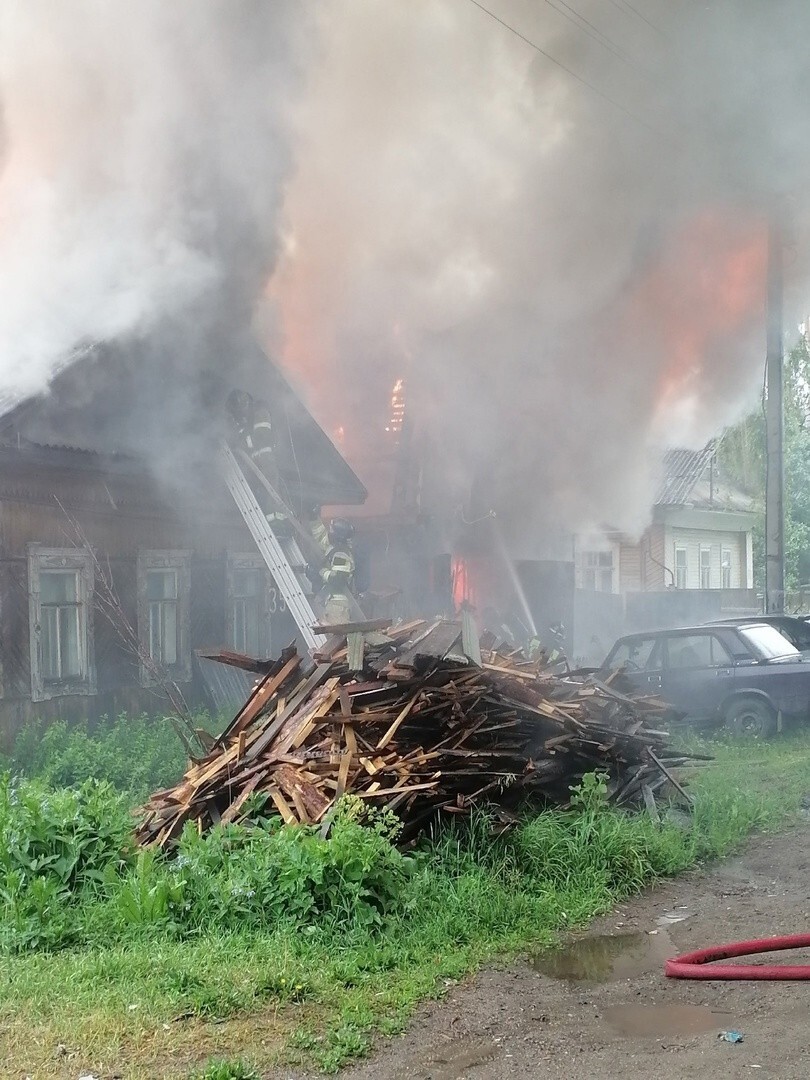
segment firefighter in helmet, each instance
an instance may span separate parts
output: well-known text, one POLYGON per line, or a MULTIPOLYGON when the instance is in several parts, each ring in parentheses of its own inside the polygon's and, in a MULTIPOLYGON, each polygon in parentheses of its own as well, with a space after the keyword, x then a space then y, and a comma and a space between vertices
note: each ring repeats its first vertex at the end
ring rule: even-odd
POLYGON ((258 466, 268 477, 276 471, 275 460, 275 437, 273 420, 270 408, 265 402, 255 400, 249 393, 234 389, 228 397, 228 410, 234 424, 248 452, 258 466))
MULTIPOLYGON (((354 527, 348 522, 342 519, 333 519, 325 530, 325 536, 328 546, 320 576, 325 588, 326 600, 324 611, 324 622, 329 625, 350 622, 352 617, 355 565, 353 546, 354 527)), ((314 539, 323 547, 323 525, 319 520, 312 529, 314 539)))
MULTIPOLYGON (((230 394, 227 402, 228 412, 232 422, 245 449, 276 492, 280 492, 281 480, 277 464, 275 432, 272 413, 269 405, 262 401, 254 399, 248 392, 234 389, 230 394)), ((277 524, 287 519, 286 515, 274 506, 267 510, 266 515, 268 522, 277 524)), ((265 500, 260 498, 263 510, 265 500)))

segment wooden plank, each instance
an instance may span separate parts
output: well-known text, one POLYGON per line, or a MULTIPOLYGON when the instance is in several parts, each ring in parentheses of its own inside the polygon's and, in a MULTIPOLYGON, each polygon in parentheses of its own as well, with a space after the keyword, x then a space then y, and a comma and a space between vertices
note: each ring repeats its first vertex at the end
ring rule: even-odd
POLYGON ((404 668, 413 667, 418 657, 432 657, 436 659, 441 659, 452 650, 461 637, 461 627, 459 623, 439 619, 428 633, 422 636, 404 653, 394 658, 392 662, 395 667, 404 668))
POLYGON ((337 701, 339 696, 338 680, 336 677, 328 680, 323 686, 319 688, 311 705, 314 706, 293 734, 288 748, 285 742, 280 732, 278 753, 286 753, 289 748, 296 749, 307 739, 318 723, 329 711, 337 701))
POLYGON ((350 768, 354 756, 351 750, 347 750, 342 757, 338 773, 335 795, 335 800, 340 799, 345 792, 350 768))
POLYGON ((412 785, 409 787, 396 789, 392 788, 382 789, 377 781, 366 790, 353 793, 360 798, 364 798, 381 797, 390 794, 398 794, 403 791, 409 794, 421 791, 435 790, 438 785, 439 781, 438 780, 425 783, 412 785))
POLYGON ((648 747, 647 750, 648 755, 667 779, 683 797, 689 805, 693 805, 694 799, 689 795, 663 763, 656 755, 652 749, 648 747))
POLYGON ((299 788, 294 786, 287 796, 293 801, 299 820, 303 824, 312 824, 301 794, 299 788))
POLYGON ((362 672, 364 664, 364 637, 362 633, 353 633, 348 634, 347 661, 347 665, 350 672, 362 672))
POLYGON ((649 785, 644 782, 641 786, 642 795, 647 813, 656 825, 660 825, 660 819, 657 808, 654 795, 649 785))
POLYGON ((462 614, 462 648, 465 655, 475 664, 479 667, 482 665, 482 658, 480 646, 480 640, 474 617, 471 611, 465 609, 462 614))
POLYGON ((356 735, 353 727, 349 724, 345 724, 343 727, 343 734, 347 748, 352 755, 356 755, 358 751, 358 747, 356 735))
POLYGON ((414 706, 420 698, 420 694, 416 693, 400 712, 397 717, 379 741, 376 747, 380 750, 384 749, 391 741, 401 725, 411 712, 414 706))
POLYGON ((196 794, 204 784, 221 772, 227 769, 231 762, 235 761, 239 748, 238 743, 234 743, 229 749, 218 756, 215 761, 202 771, 201 775, 196 777, 190 794, 185 802, 193 801, 196 794))
POLYGON ((274 694, 288 677, 300 667, 302 658, 295 653, 284 665, 281 670, 274 674, 270 673, 259 682, 243 707, 217 741, 218 745, 223 746, 233 735, 246 728, 257 718, 274 694))
POLYGON ((260 755, 272 742, 288 719, 293 716, 299 706, 318 685, 325 679, 332 668, 331 664, 327 663, 318 665, 308 678, 297 686, 291 698, 289 698, 283 712, 275 718, 273 722, 266 726, 257 739, 250 747, 246 754, 247 759, 253 759, 260 755))
POLYGON ((226 649, 208 650, 196 649, 196 655, 203 659, 207 659, 253 673, 266 675, 273 662, 258 659, 226 649))
POLYGON ((322 815, 331 804, 332 800, 326 796, 313 785, 305 780, 292 766, 284 765, 274 771, 273 778, 274 782, 287 797, 292 799, 302 821, 307 822, 314 822, 319 820, 322 815))
POLYGON ((530 682, 537 683, 538 679, 536 674, 517 670, 511 667, 506 667, 486 662, 481 665, 484 670, 530 682))
POLYGON ((328 638, 324 644, 313 654, 313 658, 319 662, 327 662, 332 661, 337 658, 338 654, 344 650, 345 637, 340 635, 335 635, 328 638))
POLYGON ((368 620, 338 624, 319 624, 312 627, 314 634, 346 636, 355 633, 363 633, 371 631, 388 629, 391 625, 391 620, 387 618, 368 620))
POLYGON ((297 824, 298 820, 279 790, 275 785, 271 785, 268 789, 268 793, 279 812, 282 818, 286 824, 297 824))
POLYGON ((235 821, 245 803, 266 774, 266 769, 255 773, 244 787, 239 795, 222 814, 221 819, 221 824, 225 824, 235 821))

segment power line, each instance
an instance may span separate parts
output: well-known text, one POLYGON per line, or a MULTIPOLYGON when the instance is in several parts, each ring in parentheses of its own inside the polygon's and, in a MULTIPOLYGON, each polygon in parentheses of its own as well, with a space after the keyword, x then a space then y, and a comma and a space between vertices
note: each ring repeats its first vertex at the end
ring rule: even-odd
POLYGON ((667 36, 665 32, 649 19, 628 0, 624 0, 620 3, 615 0, 608 0, 611 4, 625 15, 634 14, 641 20, 657 33, 663 37, 667 36))
POLYGON ((482 4, 479 0, 469 0, 469 2, 562 70, 567 74, 640 125, 655 135, 661 134, 654 127, 628 109, 618 101, 566 65, 482 4))
POLYGON ((559 6, 552 0, 545 0, 546 4, 571 23, 576 28, 600 44, 624 63, 649 80, 653 77, 651 73, 640 64, 618 43, 612 39, 573 7, 564 0, 558 0, 559 6), (566 11, 572 13, 567 15, 566 11))

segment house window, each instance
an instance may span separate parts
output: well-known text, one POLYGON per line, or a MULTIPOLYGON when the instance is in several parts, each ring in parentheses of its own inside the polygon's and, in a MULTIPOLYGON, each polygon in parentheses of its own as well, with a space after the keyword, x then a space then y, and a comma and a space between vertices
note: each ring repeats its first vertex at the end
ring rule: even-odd
POLYGON ((732 556, 731 549, 724 547, 721 551, 721 587, 724 589, 732 589, 732 556))
POLYGON ((582 588, 593 591, 614 592, 614 563, 612 550, 603 550, 601 551, 587 551, 582 553, 582 588))
POLYGON ((687 550, 685 546, 675 546, 675 586, 679 589, 686 589, 688 586, 688 573, 687 550))
POLYGON ((35 545, 29 545, 29 605, 32 700, 43 700, 56 696, 75 694, 95 693, 92 643, 93 566, 91 553, 78 549, 45 549, 35 545))
POLYGON ((699 555, 700 581, 700 589, 711 589, 711 549, 708 547, 701 547, 699 555))
POLYGON ((231 642, 234 650, 255 657, 262 655, 264 645, 261 622, 265 589, 263 579, 265 575, 257 568, 233 568, 232 573, 232 623, 231 642))
POLYGON ((82 634, 83 607, 80 597, 79 573, 74 570, 64 571, 48 570, 40 573, 40 621, 42 676, 45 682, 59 681, 70 678, 82 678, 86 668, 82 634))
POLYGON ((153 685, 164 674, 178 682, 190 681, 191 675, 190 630, 189 620, 190 590, 189 553, 181 551, 141 552, 138 561, 138 630, 141 655, 141 681, 143 685, 153 685))
POLYGON ((178 654, 178 631, 179 627, 178 612, 178 574, 176 569, 147 570, 146 577, 149 631, 148 638, 148 649, 150 657, 158 663, 168 667, 176 665, 178 654))

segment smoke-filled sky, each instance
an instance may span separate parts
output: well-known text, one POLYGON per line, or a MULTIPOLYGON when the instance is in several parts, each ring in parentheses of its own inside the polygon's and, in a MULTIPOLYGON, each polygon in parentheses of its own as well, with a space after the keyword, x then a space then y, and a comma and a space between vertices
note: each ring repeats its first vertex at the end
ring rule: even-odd
POLYGON ((284 179, 290 167, 289 106, 297 89, 311 27, 309 15, 293 0, 273 0, 272 4, 242 0, 75 0, 4 0, 0 7, 0 373, 4 383, 22 391, 39 389, 57 363, 83 343, 148 333, 166 319, 184 319, 190 324, 247 317, 274 266, 284 179))
POLYGON ((331 434, 342 428, 347 454, 381 506, 389 499, 380 471, 391 386, 404 375, 409 425, 451 518, 476 484, 476 507, 519 522, 523 537, 539 536, 553 524, 640 527, 649 508, 649 448, 666 442, 700 443, 752 404, 762 380, 765 219, 775 196, 785 196, 793 233, 790 280, 801 295, 807 259, 799 231, 810 170, 810 112, 807 108, 810 7, 805 0, 486 0, 503 25, 470 0, 176 1, 75 0, 6 0, 0 9, 0 98, 3 110, 0 186, 0 368, 5 382, 35 389, 69 350, 89 339, 142 334, 178 312, 199 323, 258 304, 269 343, 331 434))

